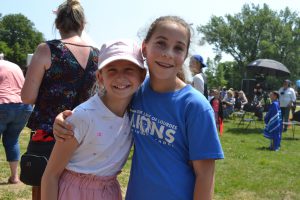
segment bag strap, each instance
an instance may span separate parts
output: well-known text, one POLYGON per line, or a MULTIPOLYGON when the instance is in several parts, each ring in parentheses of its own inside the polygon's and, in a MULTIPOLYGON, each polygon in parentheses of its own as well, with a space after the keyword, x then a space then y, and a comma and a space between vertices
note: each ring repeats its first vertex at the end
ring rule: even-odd
POLYGON ((63 42, 61 43, 66 44, 67 44, 80 47, 88 47, 93 48, 93 46, 87 45, 82 45, 73 43, 63 42))

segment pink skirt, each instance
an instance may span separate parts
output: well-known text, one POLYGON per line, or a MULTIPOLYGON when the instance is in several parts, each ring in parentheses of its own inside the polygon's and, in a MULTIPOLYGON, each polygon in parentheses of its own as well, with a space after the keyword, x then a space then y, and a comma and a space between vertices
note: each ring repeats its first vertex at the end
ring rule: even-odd
POLYGON ((122 200, 121 188, 117 179, 116 176, 108 176, 102 177, 93 175, 78 173, 65 169, 63 173, 60 178, 59 185, 58 200, 117 200, 122 200))

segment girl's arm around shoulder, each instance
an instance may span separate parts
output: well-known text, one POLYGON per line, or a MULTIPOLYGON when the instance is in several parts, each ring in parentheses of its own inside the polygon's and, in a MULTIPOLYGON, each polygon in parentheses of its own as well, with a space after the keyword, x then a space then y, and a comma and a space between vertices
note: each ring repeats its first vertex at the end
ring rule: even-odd
POLYGON ((58 196, 58 187, 59 179, 62 173, 69 161, 74 152, 77 148, 79 144, 78 143, 77 141, 74 137, 69 139, 62 143, 60 142, 56 142, 52 152, 46 168, 42 178, 42 182, 41 184, 42 190, 41 195, 41 199, 46 200, 57 200, 58 196))
POLYGON ((209 159, 207 160, 193 160, 192 162, 194 171, 196 178, 194 189, 194 200, 204 199, 206 200, 210 200, 213 198, 214 188, 214 182, 215 164, 215 160, 209 159))
POLYGON ((39 88, 43 78, 45 71, 50 68, 51 62, 51 54, 50 49, 46 43, 41 43, 37 48, 28 67, 24 84, 21 92, 21 96, 23 103, 30 104, 34 104, 36 100, 38 94, 39 88))

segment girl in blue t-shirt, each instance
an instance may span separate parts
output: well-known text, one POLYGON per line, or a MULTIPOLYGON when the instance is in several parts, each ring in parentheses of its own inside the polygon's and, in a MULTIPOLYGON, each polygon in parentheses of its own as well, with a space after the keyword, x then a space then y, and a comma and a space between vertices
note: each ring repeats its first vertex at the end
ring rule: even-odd
POLYGON ((142 51, 149 69, 149 78, 145 80, 142 86, 135 95, 131 107, 131 129, 134 136, 135 148, 129 182, 127 190, 126 199, 130 200, 141 199, 145 200, 156 199, 212 199, 214 186, 214 175, 215 159, 220 159, 224 157, 217 132, 214 116, 214 111, 204 96, 190 85, 186 84, 176 76, 181 70, 188 53, 191 35, 190 26, 182 19, 176 16, 165 16, 157 19, 151 25, 142 45, 142 51))
MULTIPOLYGON (((130 109, 130 115, 131 129, 134 137, 135 149, 133 157, 130 178, 127 190, 126 199, 131 200, 141 199, 146 200, 155 199, 159 200, 180 199, 212 199, 214 187, 215 160, 224 158, 215 123, 213 110, 209 103, 204 96, 190 85, 185 84, 177 75, 181 72, 183 64, 188 54, 188 50, 190 45, 191 33, 189 24, 177 16, 165 16, 157 19, 151 25, 142 45, 142 51, 149 69, 149 76, 134 96, 130 109)), ((54 131, 58 136, 66 138, 64 134, 72 132, 64 130, 63 114, 61 114, 54 125, 54 131)))

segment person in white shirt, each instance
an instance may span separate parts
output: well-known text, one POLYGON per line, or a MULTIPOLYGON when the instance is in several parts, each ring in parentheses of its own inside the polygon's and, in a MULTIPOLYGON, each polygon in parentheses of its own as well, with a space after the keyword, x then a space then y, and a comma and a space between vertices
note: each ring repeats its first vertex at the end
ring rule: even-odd
MULTIPOLYGON (((294 102, 295 104, 296 100, 296 95, 294 89, 290 87, 291 81, 289 80, 284 80, 283 85, 278 91, 280 96, 279 97, 280 106, 283 120, 283 122, 288 122, 289 118, 290 110, 294 102)), ((287 125, 284 125, 283 127, 283 131, 287 131, 287 125)))
POLYGON ((204 64, 202 56, 198 55, 194 55, 190 58, 190 62, 189 66, 193 77, 192 85, 195 86, 193 87, 202 93, 207 99, 208 97, 207 82, 206 77, 203 72, 202 69, 207 66, 204 64))
POLYGON ((121 189, 116 177, 119 173, 127 160, 132 144, 132 136, 130 130, 130 122, 127 109, 133 95, 145 78, 146 73, 141 52, 140 47, 132 41, 128 40, 119 40, 106 43, 101 47, 99 58, 99 65, 96 74, 98 84, 104 91, 98 93, 86 101, 75 108, 72 115, 66 119, 73 127, 74 136, 64 142, 56 142, 51 155, 42 179, 42 200, 54 200, 52 199, 66 200, 70 199, 74 200, 85 199, 91 200, 102 199, 118 200, 122 199, 121 189))

